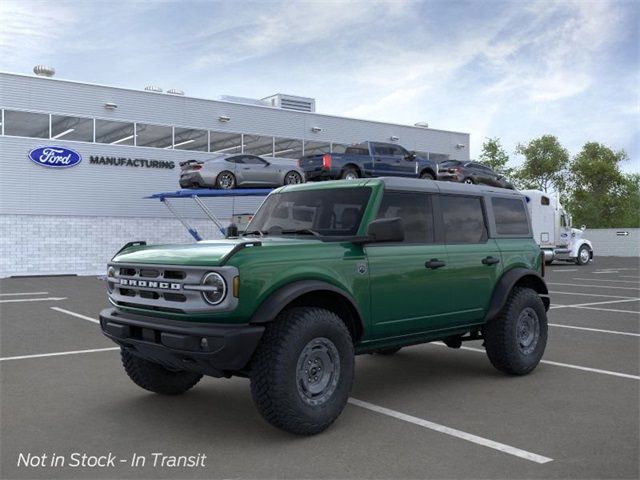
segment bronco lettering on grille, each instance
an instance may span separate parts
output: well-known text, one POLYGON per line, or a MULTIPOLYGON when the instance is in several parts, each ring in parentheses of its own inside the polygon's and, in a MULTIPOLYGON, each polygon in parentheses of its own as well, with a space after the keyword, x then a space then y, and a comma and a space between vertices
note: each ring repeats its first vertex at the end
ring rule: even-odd
POLYGON ((122 278, 119 282, 121 286, 122 285, 136 287, 143 287, 165 289, 176 290, 180 290, 183 286, 179 283, 160 282, 152 281, 130 279, 126 279, 122 278))

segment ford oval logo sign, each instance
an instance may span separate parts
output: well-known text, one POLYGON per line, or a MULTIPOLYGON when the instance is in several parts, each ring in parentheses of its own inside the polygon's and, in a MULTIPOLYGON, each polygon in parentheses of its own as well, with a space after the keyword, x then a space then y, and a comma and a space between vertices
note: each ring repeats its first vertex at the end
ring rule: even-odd
POLYGON ((80 163, 82 159, 81 155, 77 152, 68 148, 53 146, 48 146, 44 147, 39 147, 30 151, 28 155, 29 159, 35 163, 42 166, 54 168, 67 168, 72 167, 80 163))

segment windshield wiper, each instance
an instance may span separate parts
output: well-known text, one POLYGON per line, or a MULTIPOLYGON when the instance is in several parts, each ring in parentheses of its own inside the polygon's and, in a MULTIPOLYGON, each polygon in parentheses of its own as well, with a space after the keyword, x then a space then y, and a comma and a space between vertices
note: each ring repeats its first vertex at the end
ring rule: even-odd
POLYGON ((322 237, 322 235, 318 232, 314 230, 306 228, 302 229, 286 230, 282 230, 281 234, 304 234, 313 235, 317 237, 322 237))
POLYGON ((261 230, 253 230, 251 231, 246 231, 242 233, 242 236, 253 235, 258 235, 262 237, 269 233, 261 230))

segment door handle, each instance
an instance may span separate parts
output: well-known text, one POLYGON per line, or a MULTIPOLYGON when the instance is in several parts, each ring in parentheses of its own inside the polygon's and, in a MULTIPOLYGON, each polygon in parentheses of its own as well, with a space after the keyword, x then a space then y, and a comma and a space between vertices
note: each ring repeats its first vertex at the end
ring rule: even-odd
POLYGON ((445 266, 446 262, 438 260, 439 259, 432 259, 426 262, 425 263, 425 267, 428 268, 433 269, 437 269, 445 266))
POLYGON ((491 256, 488 256, 482 259, 482 263, 485 265, 492 265, 497 264, 501 261, 499 259, 491 256))

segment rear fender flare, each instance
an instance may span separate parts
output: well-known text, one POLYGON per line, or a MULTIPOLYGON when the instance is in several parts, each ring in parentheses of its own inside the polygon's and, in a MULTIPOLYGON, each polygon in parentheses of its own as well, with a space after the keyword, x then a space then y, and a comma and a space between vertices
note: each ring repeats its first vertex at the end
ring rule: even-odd
POLYGON ((548 289, 542 277, 535 271, 524 268, 514 268, 504 273, 496 285, 493 293, 488 311, 485 317, 485 322, 489 321, 497 316, 503 308, 512 290, 516 286, 523 286, 535 290, 541 297, 545 307, 545 311, 549 309, 550 301, 548 294, 548 289))

